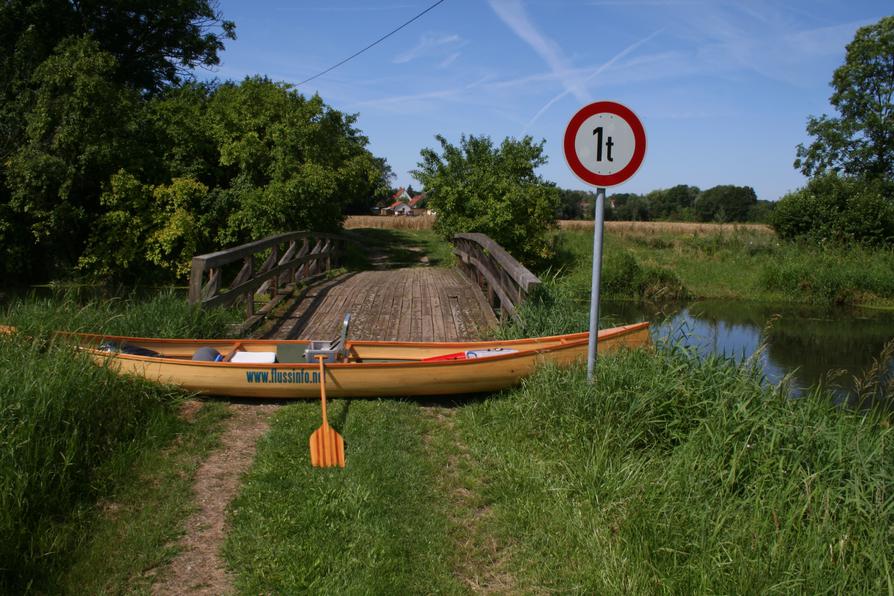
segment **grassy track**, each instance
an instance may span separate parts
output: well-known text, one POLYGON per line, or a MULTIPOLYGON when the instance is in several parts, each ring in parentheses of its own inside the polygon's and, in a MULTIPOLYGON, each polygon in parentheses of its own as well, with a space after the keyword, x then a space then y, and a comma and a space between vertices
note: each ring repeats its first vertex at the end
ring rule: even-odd
POLYGON ((348 456, 346 469, 314 470, 309 464, 308 437, 321 423, 318 403, 297 403, 286 407, 273 418, 271 431, 259 445, 254 466, 246 478, 241 494, 232 505, 232 528, 223 553, 237 575, 237 588, 243 593, 452 593, 460 590, 452 571, 453 552, 447 515, 447 497, 436 488, 444 454, 432 458, 425 444, 435 430, 433 422, 421 413, 418 403, 395 400, 332 400, 329 420, 345 437, 348 456))

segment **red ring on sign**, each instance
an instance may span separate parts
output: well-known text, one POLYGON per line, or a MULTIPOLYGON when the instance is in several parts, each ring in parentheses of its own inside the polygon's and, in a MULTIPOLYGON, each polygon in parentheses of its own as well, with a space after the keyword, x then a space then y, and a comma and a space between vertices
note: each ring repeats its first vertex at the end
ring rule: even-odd
POLYGON ((636 115, 627 107, 612 101, 599 101, 587 105, 580 109, 571 119, 566 128, 563 145, 566 160, 573 173, 585 182, 600 187, 614 186, 623 182, 632 177, 641 165, 645 155, 646 145, 646 137, 643 125, 636 115), (579 159, 575 151, 575 138, 578 130, 586 119, 598 113, 611 113, 623 119, 633 131, 635 143, 634 152, 629 163, 622 170, 609 175, 604 175, 593 172, 585 167, 579 159))

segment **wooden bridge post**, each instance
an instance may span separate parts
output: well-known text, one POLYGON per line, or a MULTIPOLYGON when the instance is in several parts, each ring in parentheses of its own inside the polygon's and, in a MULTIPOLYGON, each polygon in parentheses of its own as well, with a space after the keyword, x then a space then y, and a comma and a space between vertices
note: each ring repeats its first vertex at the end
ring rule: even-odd
MULTIPOLYGON (((254 293, 253 289, 249 289, 245 295, 247 312, 247 318, 251 318, 255 314, 254 309, 254 293)), ((243 269, 246 273, 246 277, 250 279, 253 275, 254 263, 253 264, 254 257, 252 253, 244 258, 244 264, 243 269)))

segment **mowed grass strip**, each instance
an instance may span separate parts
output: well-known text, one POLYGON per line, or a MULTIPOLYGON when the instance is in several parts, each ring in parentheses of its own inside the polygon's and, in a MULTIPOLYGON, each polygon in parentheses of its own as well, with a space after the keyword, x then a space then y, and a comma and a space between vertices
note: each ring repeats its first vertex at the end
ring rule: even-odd
POLYGON ((789 399, 783 391, 762 387, 755 373, 720 359, 699 360, 681 350, 620 352, 599 358, 596 385, 587 384, 583 367, 568 372, 546 367, 513 392, 463 408, 454 421, 470 451, 469 459, 487 472, 488 481, 480 485, 491 514, 483 520, 484 530, 500 543, 512 545, 510 559, 503 564, 518 593, 567 592, 602 594, 695 593, 891 593, 894 552, 894 442, 889 415, 876 412, 860 413, 837 408, 828 396, 816 393, 799 400, 789 399))
POLYGON ((321 423, 319 402, 300 402, 285 407, 273 417, 269 434, 259 443, 255 462, 232 506, 231 529, 223 551, 241 593, 454 593, 462 590, 453 575, 454 555, 446 512, 447 496, 438 488, 439 458, 429 457, 426 442, 436 429, 436 421, 423 415, 417 402, 394 400, 330 400, 329 421, 346 441, 346 468, 315 469, 310 466, 308 437, 321 423))

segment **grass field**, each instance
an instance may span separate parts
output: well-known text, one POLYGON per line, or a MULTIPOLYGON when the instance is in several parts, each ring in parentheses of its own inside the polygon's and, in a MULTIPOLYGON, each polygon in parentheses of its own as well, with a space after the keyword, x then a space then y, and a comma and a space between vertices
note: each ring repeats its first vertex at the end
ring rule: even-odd
MULTIPOLYGON (((703 224, 634 224, 613 222, 615 226, 607 228, 604 247, 605 271, 611 271, 612 261, 633 260, 640 270, 654 272, 649 277, 664 276, 679 281, 680 290, 669 294, 686 295, 695 298, 723 298, 778 302, 894 306, 894 250, 872 250, 856 247, 813 247, 781 242, 764 226, 719 226, 707 227, 703 224)), ((553 267, 571 275, 588 276, 592 252, 592 236, 590 231, 562 230, 556 237, 557 258, 553 267)), ((633 299, 650 298, 648 281, 639 288, 631 287, 622 297, 633 299)))
POLYGON ((360 216, 354 215, 348 216, 344 224, 345 229, 366 228, 392 229, 415 230, 431 230, 437 217, 431 215, 409 216, 360 216))
MULTIPOLYGON (((769 226, 762 224, 750 224, 744 223, 728 224, 685 222, 664 222, 608 221, 604 223, 606 231, 614 235, 644 237, 659 235, 730 235, 744 232, 771 236, 775 236, 775 232, 769 226)), ((593 221, 574 220, 559 220, 558 225, 561 230, 593 231, 593 221)))

